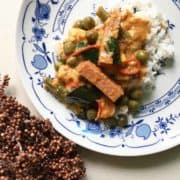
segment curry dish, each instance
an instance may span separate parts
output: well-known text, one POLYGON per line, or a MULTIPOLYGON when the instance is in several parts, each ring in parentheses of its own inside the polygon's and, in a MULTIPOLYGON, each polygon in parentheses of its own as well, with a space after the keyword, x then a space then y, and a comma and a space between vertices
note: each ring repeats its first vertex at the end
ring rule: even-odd
POLYGON ((108 122, 117 122, 118 125, 125 126, 128 118, 128 114, 135 114, 138 110, 141 103, 141 99, 143 92, 141 84, 147 73, 147 65, 149 57, 149 53, 145 49, 148 34, 150 33, 150 23, 148 20, 137 17, 131 12, 127 10, 114 9, 108 13, 103 7, 99 7, 96 13, 102 23, 98 23, 93 17, 86 17, 83 19, 76 21, 72 28, 70 30, 67 38, 59 45, 58 50, 59 59, 55 66, 57 72, 55 77, 53 79, 47 78, 45 81, 46 89, 52 93, 79 117, 79 118, 91 120, 108 122))

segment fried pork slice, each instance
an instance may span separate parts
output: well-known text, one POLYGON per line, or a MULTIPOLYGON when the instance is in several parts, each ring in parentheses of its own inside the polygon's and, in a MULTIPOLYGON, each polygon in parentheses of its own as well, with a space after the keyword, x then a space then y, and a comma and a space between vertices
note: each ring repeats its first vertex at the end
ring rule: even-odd
POLYGON ((104 95, 108 97, 111 101, 116 102, 117 99, 123 95, 124 95, 124 92, 121 86, 117 84, 101 71, 101 69, 96 66, 96 65, 89 61, 85 61, 85 62, 80 63, 77 68, 77 70, 81 76, 88 80, 90 82, 94 85, 101 91, 105 94, 104 95))

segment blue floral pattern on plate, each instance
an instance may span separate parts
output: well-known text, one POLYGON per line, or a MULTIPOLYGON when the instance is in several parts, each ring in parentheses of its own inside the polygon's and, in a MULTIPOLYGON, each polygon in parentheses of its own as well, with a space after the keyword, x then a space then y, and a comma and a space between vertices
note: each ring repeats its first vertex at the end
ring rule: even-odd
POLYGON ((172 0, 172 1, 176 6, 180 11, 180 0, 172 0))
MULTIPOLYGON (((57 42, 63 38, 68 20, 71 19, 71 14, 78 9, 75 8, 82 2, 79 0, 69 0, 65 1, 55 0, 42 0, 30 1, 30 0, 25 3, 25 7, 23 11, 23 18, 20 18, 22 23, 22 34, 21 41, 22 39, 21 49, 22 67, 26 74, 27 79, 25 80, 31 90, 31 95, 35 99, 34 104, 38 103, 42 115, 45 114, 51 119, 56 129, 68 137, 80 144, 93 150, 96 150, 100 152, 119 155, 128 155, 127 153, 115 152, 110 151, 115 148, 128 149, 139 149, 151 147, 159 145, 166 139, 173 139, 180 136, 180 132, 171 134, 172 129, 177 125, 180 119, 180 112, 175 111, 164 113, 163 115, 156 112, 164 112, 180 99, 180 76, 171 88, 164 95, 150 103, 142 106, 139 115, 134 119, 129 122, 125 129, 119 128, 114 128, 110 129, 99 122, 95 122, 83 121, 79 119, 72 113, 66 110, 66 115, 63 115, 64 119, 60 120, 58 112, 48 105, 48 103, 42 98, 48 96, 43 88, 43 81, 44 77, 53 75, 52 71, 56 58, 53 48, 49 43, 50 41, 57 42), (31 60, 27 54, 27 48, 31 48, 31 60), (28 28, 24 25, 28 22, 28 28), (85 146, 81 141, 85 140, 85 146), (27 32, 31 28, 31 33, 27 32), (147 118, 153 118, 151 121, 147 118), (135 141, 138 143, 131 143, 135 141), (53 11, 56 12, 54 15, 53 11)), ((167 20, 169 30, 173 31, 176 29, 176 25, 171 20, 167 20)), ((95 0, 90 8, 90 14, 94 15, 95 7, 97 6, 95 0)), ((171 1, 178 7, 179 7, 179 1, 171 1)), ((150 151, 145 154, 151 153, 150 151)))

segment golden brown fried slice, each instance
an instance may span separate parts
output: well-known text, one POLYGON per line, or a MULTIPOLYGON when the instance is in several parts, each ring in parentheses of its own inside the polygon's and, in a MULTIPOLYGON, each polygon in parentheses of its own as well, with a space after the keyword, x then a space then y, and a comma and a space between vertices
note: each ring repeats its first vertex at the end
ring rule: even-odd
POLYGON ((89 61, 85 61, 85 62, 80 63, 77 69, 80 75, 89 81, 94 85, 101 91, 111 100, 114 102, 118 99, 123 95, 124 95, 124 92, 121 86, 117 84, 113 81, 106 75, 101 71, 101 69, 96 66, 96 65, 89 61))

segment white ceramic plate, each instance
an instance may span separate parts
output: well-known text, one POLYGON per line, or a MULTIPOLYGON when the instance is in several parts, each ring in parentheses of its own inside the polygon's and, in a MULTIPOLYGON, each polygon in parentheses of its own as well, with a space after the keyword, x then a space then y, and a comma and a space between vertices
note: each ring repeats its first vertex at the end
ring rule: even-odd
POLYGON ((154 0, 154 3, 158 6, 160 11, 166 12, 166 16, 168 20, 170 31, 175 43, 175 63, 170 69, 166 69, 164 75, 158 77, 156 84, 156 88, 153 93, 152 97, 148 101, 148 103, 143 105, 140 112, 136 118, 130 120, 127 130, 118 128, 112 129, 106 129, 102 124, 98 123, 87 122, 79 119, 75 116, 51 95, 43 89, 43 78, 46 76, 54 76, 54 63, 56 59, 54 51, 54 45, 59 41, 63 39, 69 28, 75 20, 88 15, 94 15, 96 7, 100 5, 110 8, 119 5, 122 0, 69 0, 27 0, 23 2, 17 25, 17 35, 16 39, 18 56, 18 64, 21 78, 28 95, 37 109, 44 118, 49 118, 57 131, 78 144, 91 150, 111 155, 126 156, 134 156, 150 154, 162 151, 180 144, 180 74, 179 70, 180 64, 180 34, 180 1, 166 0, 162 2, 162 0, 154 0))

